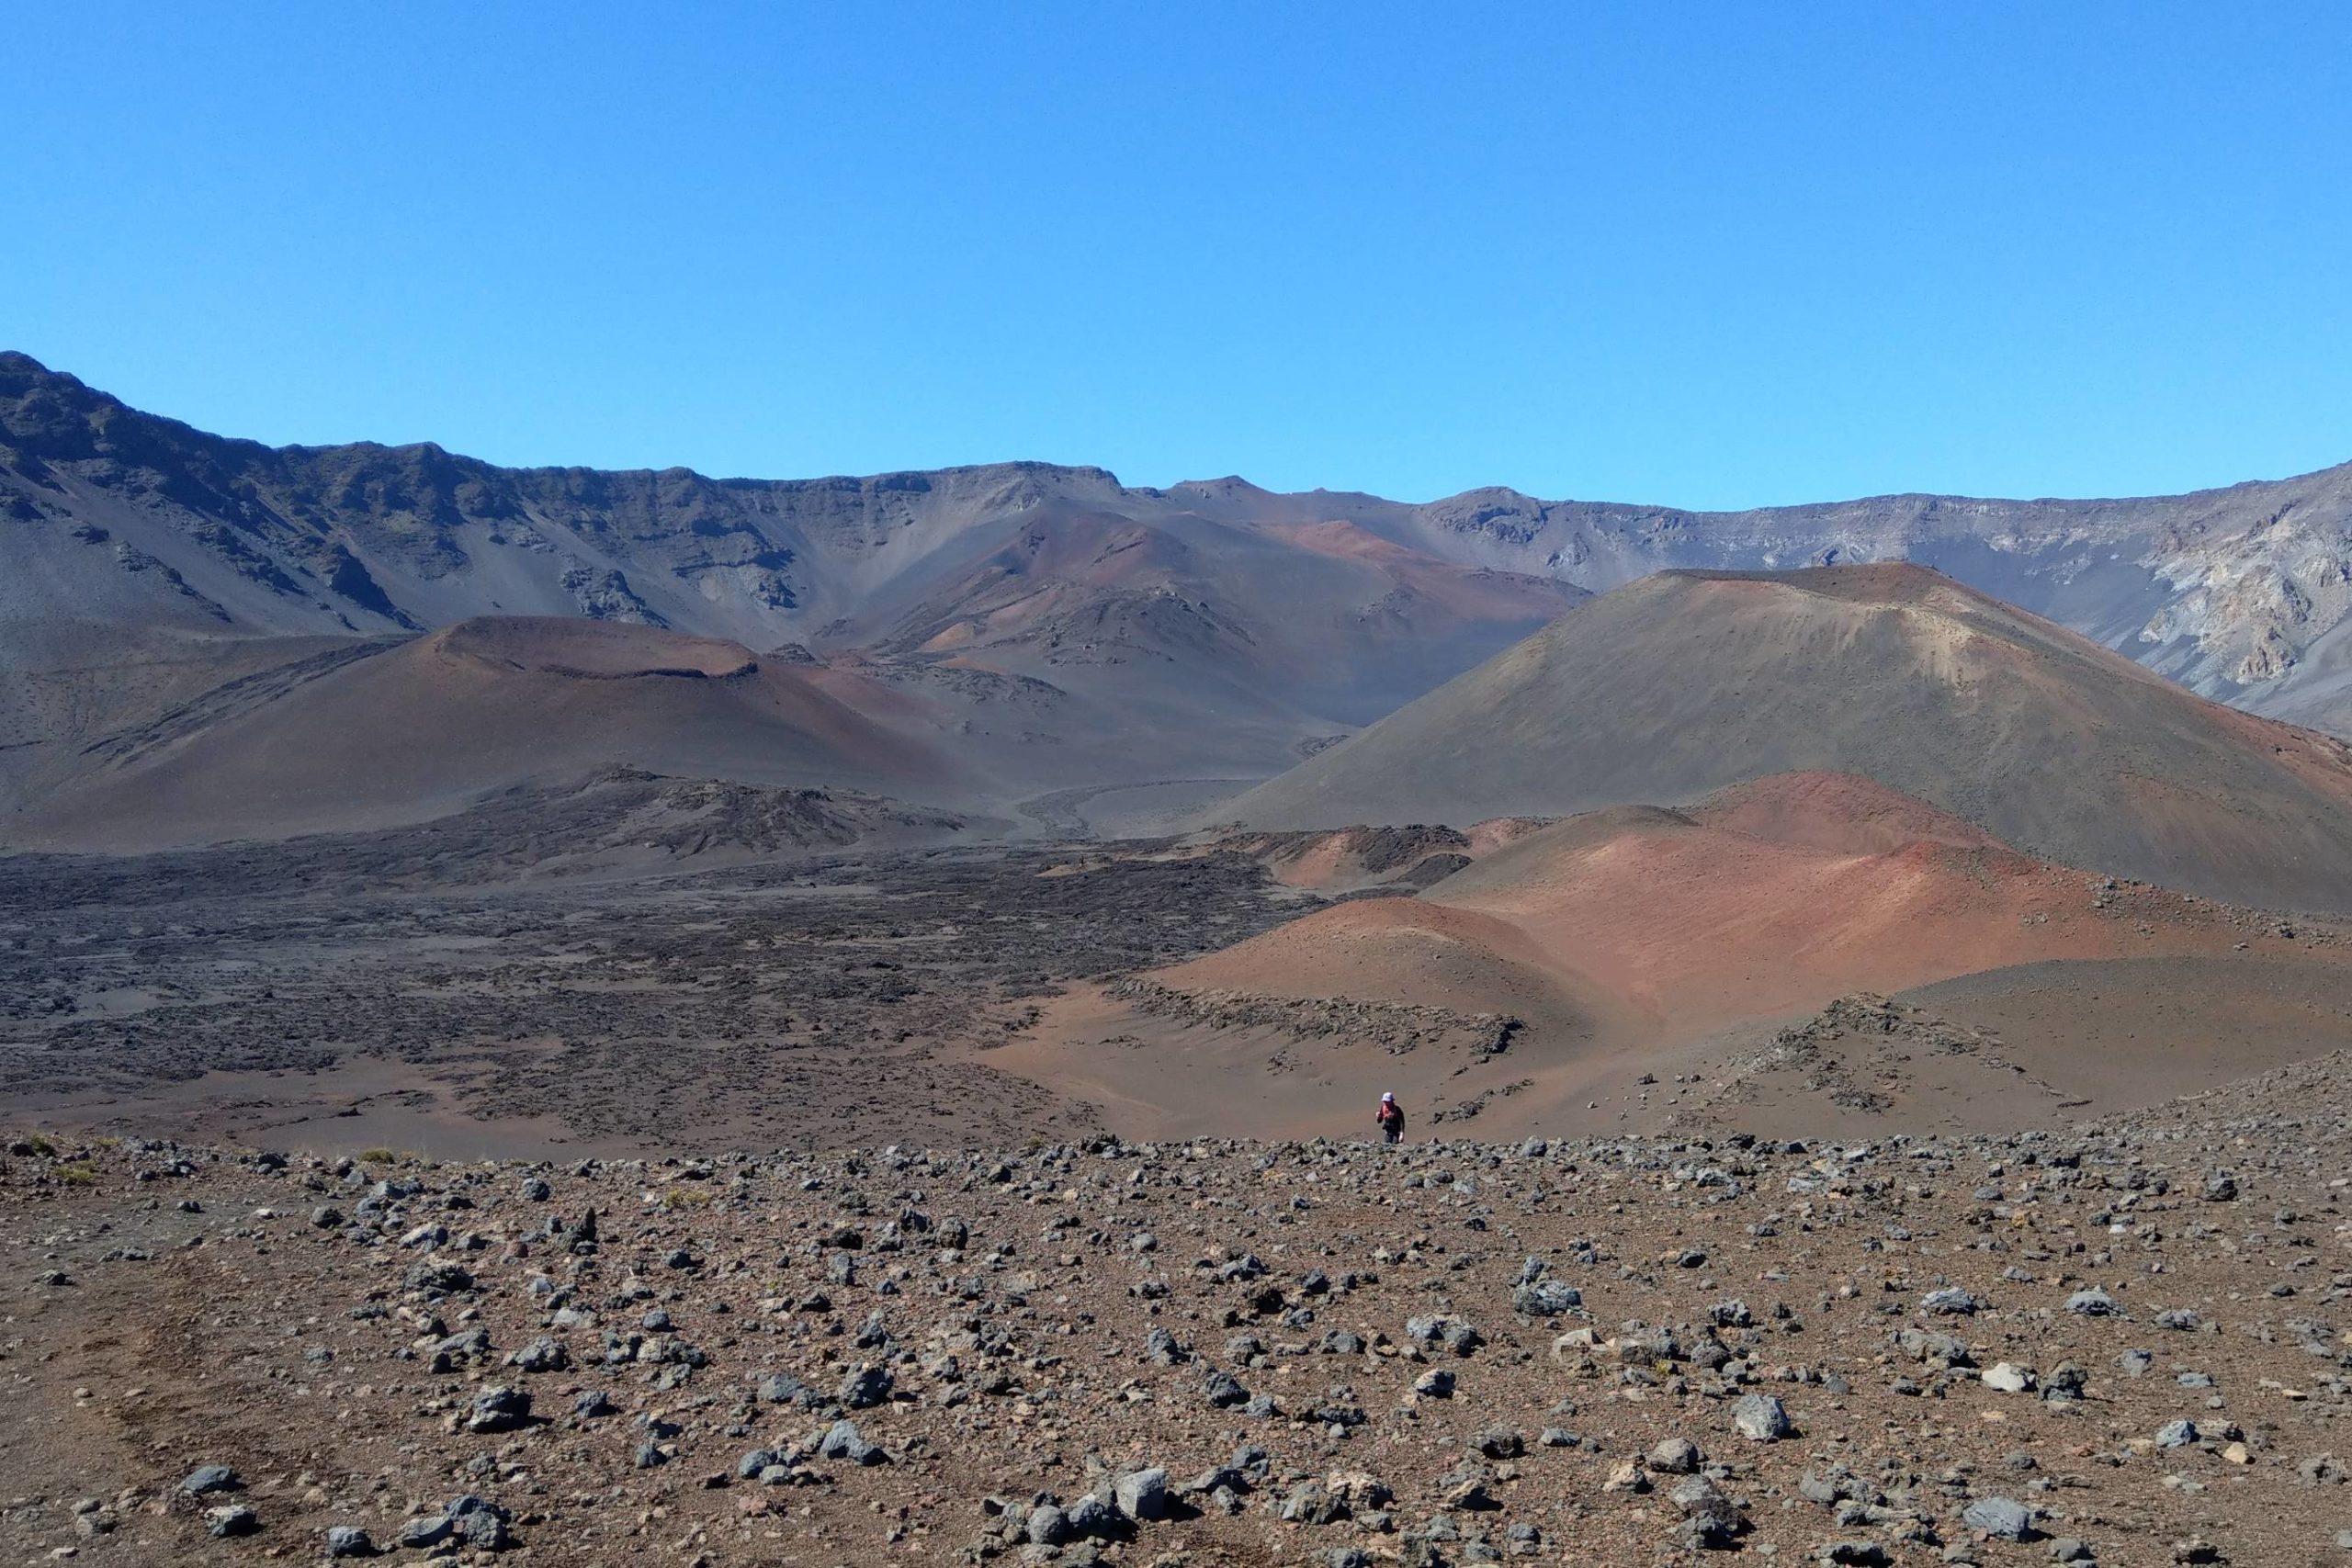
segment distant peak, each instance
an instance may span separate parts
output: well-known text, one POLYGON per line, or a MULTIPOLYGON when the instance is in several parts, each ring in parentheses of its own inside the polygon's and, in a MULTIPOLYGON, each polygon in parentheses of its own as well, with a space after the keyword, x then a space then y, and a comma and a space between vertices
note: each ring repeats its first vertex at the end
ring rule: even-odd
POLYGON ((103 394, 94 392, 76 378, 68 373, 51 369, 30 355, 13 350, 0 350, 0 389, 22 393, 40 387, 65 389, 108 402, 115 400, 103 394))
POLYGON ((1273 493, 1237 474, 1229 474, 1219 478, 1182 480, 1170 487, 1169 493, 1208 493, 1223 495, 1245 494, 1263 497, 1273 493))
POLYGON ((1551 503, 1510 486, 1495 485, 1476 488, 1436 499, 1426 503, 1427 508, 1434 510, 1468 506, 1491 507, 1498 504, 1518 508, 1541 508, 1551 503))

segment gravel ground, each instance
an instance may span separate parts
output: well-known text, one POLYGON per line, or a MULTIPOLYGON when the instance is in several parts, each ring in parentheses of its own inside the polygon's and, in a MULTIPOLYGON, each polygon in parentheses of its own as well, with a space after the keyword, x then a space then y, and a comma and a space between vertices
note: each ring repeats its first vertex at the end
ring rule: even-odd
POLYGON ((1198 1563, 1652 1563, 1722 1552, 1757 1561, 2302 1564, 2351 1560, 2352 1224, 2345 1213, 2352 1061, 2339 1055, 2066 1133, 1795 1146, 1736 1134, 1506 1145, 1046 1143, 990 1153, 752 1154, 540 1165, 267 1155, 20 1134, 0 1163, 0 1361, 15 1407, 0 1436, 13 1553, 130 1563, 312 1560, 367 1541, 401 1558, 563 1564, 946 1562, 1198 1563))

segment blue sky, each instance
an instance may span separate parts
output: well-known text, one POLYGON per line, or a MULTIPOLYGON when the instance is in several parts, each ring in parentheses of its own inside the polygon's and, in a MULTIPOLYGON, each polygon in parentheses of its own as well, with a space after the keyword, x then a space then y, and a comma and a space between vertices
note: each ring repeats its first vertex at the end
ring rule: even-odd
POLYGON ((1104 464, 1136 484, 1237 472, 1283 490, 1325 485, 1419 499, 1496 482, 1543 494, 1726 507, 1914 489, 2009 495, 2155 492, 2301 471, 2352 458, 2352 14, 2339 4, 1290 6, 113 5, 89 1, 12 9, 8 156, 0 160, 0 339, 147 408, 270 442, 427 439, 490 458, 797 477, 1018 457, 1104 464))

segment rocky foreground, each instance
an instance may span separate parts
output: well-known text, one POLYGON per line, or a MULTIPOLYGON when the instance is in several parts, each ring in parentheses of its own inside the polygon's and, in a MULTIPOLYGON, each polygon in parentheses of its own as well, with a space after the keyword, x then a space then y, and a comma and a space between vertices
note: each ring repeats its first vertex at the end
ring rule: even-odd
POLYGON ((2351 1058, 2335 1057, 2069 1134, 1803 1146, 1741 1136, 1486 1145, 1120 1145, 579 1165, 435 1164, 373 1152, 337 1160, 19 1134, 0 1164, 6 1542, 17 1559, 133 1563, 369 1559, 565 1564, 946 1562, 1191 1563, 1645 1563, 1719 1552, 1794 1563, 2352 1563, 2351 1058))

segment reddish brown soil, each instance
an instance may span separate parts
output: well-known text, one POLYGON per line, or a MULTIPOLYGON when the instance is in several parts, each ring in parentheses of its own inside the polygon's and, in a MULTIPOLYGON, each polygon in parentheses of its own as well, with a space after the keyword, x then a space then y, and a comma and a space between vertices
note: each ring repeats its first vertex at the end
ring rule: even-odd
MULTIPOLYGON (((1641 1074, 1721 1076, 1773 1035, 1850 992, 1894 993, 1984 972, 2019 973, 2028 990, 2066 965, 2195 958, 2210 963, 2197 986, 2218 996, 2277 984, 2270 965, 2303 966, 2323 988, 2352 973, 2339 934, 2139 885, 2120 884, 2026 857, 1958 818, 1863 779, 1799 773, 1737 786, 1683 812, 1626 807, 1569 819, 1515 840, 1419 895, 1338 903, 1216 953, 1159 973, 1159 982, 1198 995, 1345 999, 1510 1014, 1522 1022, 1506 1053, 1468 1062, 1442 1052, 1365 1058, 1341 1038, 1307 1054, 1270 1032, 1187 1029, 1085 998, 1050 1007, 1041 1029, 991 1062, 1048 1083, 1068 1077, 1113 1110, 1110 1124, 1138 1132, 1351 1130, 1379 1089, 1396 1089, 1420 1114, 1473 1108, 1503 1129, 1555 1132, 1654 1123, 1703 1097, 1626 1092, 1641 1074), (1102 1050, 1109 1037, 1133 1037, 1149 1049, 1102 1050)), ((2144 1071, 2107 1071, 2109 1045, 2040 1035, 2026 1056, 1988 1055, 2034 1074, 2036 1118, 2093 1098, 2103 1110, 2199 1088, 2244 1066, 2211 1032, 2188 1024, 2144 1055, 2144 1071)), ((2020 1110, 1980 1063, 1955 1073, 1908 1068, 1909 1112, 1931 1124, 2015 1125, 2020 1110)), ((1804 1092, 1751 1100, 1804 1127, 1843 1123, 1849 1108, 1804 1092)), ((2296 1038, 2298 1054, 2352 1042, 2352 1020, 2324 1009, 2296 1038)))

